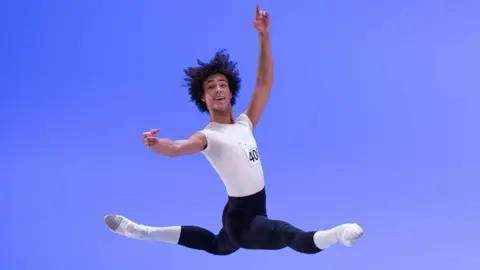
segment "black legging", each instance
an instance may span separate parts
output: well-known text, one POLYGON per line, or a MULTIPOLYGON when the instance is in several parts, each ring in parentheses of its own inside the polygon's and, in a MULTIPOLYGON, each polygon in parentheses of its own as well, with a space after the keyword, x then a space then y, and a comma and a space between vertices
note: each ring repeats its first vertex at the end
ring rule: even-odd
POLYGON ((224 209, 222 217, 223 227, 217 235, 206 229, 196 226, 182 226, 180 238, 178 244, 189 248, 202 250, 215 255, 229 255, 241 248, 249 249, 276 250, 288 247, 299 252, 307 254, 314 254, 322 251, 315 246, 313 239, 314 232, 305 232, 283 221, 268 219, 266 212, 266 198, 265 189, 255 194, 244 197, 230 197, 224 209))

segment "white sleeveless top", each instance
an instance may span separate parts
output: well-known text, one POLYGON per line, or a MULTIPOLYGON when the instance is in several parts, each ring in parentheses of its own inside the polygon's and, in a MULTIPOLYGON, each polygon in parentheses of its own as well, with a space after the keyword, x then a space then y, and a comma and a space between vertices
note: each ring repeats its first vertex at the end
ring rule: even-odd
POLYGON ((243 113, 236 120, 234 124, 221 124, 213 122, 209 123, 204 129, 199 132, 205 135, 207 139, 207 147, 202 152, 213 167, 220 177, 224 184, 228 195, 232 197, 241 197, 250 195, 260 191, 264 188, 264 179, 263 170, 256 141, 253 135, 251 122, 247 115, 243 113))

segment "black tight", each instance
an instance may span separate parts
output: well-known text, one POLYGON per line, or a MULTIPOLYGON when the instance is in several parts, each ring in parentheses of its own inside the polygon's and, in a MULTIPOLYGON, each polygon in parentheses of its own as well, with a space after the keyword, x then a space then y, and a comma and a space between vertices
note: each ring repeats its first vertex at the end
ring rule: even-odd
POLYGON ((224 209, 222 221, 223 227, 217 235, 206 229, 195 226, 182 226, 179 245, 194 249, 202 250, 215 255, 228 255, 236 251, 240 248, 249 249, 274 250, 282 249, 288 247, 296 251, 307 254, 314 254, 322 251, 315 246, 313 239, 314 232, 305 232, 283 221, 268 219, 266 212, 265 200, 266 201, 265 189, 255 194, 245 197, 229 197, 229 200, 224 209))

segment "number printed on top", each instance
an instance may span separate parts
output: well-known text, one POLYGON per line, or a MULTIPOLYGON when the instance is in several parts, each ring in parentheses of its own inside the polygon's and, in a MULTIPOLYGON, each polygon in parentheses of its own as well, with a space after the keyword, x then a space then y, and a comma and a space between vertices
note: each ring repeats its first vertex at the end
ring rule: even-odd
POLYGON ((242 144, 243 147, 248 159, 251 166, 254 166, 259 163, 260 159, 258 148, 255 146, 249 146, 245 144, 242 144))

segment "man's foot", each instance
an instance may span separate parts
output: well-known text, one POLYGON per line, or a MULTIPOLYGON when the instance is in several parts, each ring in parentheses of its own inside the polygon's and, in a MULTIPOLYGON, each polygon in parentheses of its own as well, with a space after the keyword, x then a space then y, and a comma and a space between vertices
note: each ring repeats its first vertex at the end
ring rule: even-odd
POLYGON ((338 240, 339 241, 343 244, 348 247, 350 247, 354 245, 355 241, 363 235, 363 230, 358 224, 354 223, 348 223, 346 224, 340 225, 338 228, 337 234, 338 240))
POLYGON ((148 234, 148 228, 142 225, 136 223, 122 216, 118 215, 107 215, 103 218, 106 225, 112 232, 120 234, 127 237, 140 239, 146 237, 148 234))
POLYGON ((350 247, 354 244, 357 239, 363 235, 363 230, 358 224, 352 223, 347 223, 335 227, 331 229, 323 231, 317 231, 314 235, 314 242, 317 247, 322 250, 327 248, 336 243, 341 242, 344 246, 350 247))

